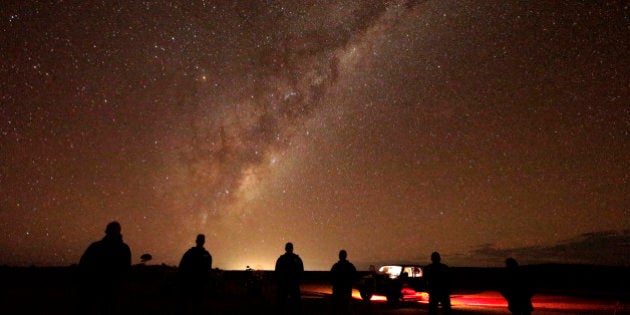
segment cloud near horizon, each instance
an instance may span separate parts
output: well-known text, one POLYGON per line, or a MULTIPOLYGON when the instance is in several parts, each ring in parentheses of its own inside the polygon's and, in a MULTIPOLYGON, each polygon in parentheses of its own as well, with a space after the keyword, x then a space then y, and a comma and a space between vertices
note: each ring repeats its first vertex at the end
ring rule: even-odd
POLYGON ((523 264, 533 264, 554 263, 558 262, 576 264, 592 264, 614 266, 630 266, 630 229, 620 231, 613 230, 585 233, 579 235, 573 238, 565 240, 553 245, 543 246, 534 246, 510 248, 503 249, 497 248, 492 244, 486 244, 471 252, 470 256, 477 257, 481 260, 493 265, 499 262, 503 262, 506 257, 513 257, 523 264))

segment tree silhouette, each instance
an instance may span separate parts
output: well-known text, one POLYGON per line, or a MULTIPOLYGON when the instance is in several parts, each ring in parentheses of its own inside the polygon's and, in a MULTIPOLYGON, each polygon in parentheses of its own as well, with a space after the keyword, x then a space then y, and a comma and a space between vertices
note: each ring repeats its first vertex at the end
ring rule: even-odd
POLYGON ((141 263, 145 264, 147 262, 151 260, 152 260, 152 255, 147 253, 146 253, 142 255, 141 254, 140 260, 141 258, 141 263))

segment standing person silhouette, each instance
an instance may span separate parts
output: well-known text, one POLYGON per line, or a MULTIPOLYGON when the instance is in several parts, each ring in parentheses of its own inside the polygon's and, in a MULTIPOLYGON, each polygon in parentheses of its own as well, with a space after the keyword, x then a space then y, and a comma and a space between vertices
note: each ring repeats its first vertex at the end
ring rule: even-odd
POLYGON ((514 258, 507 258, 505 262, 506 266, 505 276, 503 278, 503 284, 500 291, 508 303, 508 310, 515 315, 530 315, 533 309, 531 298, 534 294, 534 289, 527 277, 522 272, 517 262, 514 258))
POLYGON ((301 296, 300 289, 300 285, 302 274, 304 270, 303 263, 300 257, 293 253, 293 244, 289 241, 285 246, 285 254, 281 255, 276 261, 275 270, 278 288, 277 289, 277 301, 278 313, 284 314, 287 300, 289 300, 289 308, 291 314, 299 314, 300 310, 300 300, 301 296))
POLYGON ((444 314, 451 314, 450 287, 450 277, 447 265, 441 263, 441 255, 437 252, 432 252, 431 259, 432 263, 425 267, 424 272, 424 276, 427 282, 429 297, 429 314, 437 314, 439 305, 440 303, 444 314))
POLYGON ((120 284, 127 275, 131 265, 131 252, 129 246, 123 242, 121 231, 121 227, 118 222, 112 221, 106 227, 104 238, 91 244, 80 258, 79 267, 79 271, 81 275, 82 286, 81 293, 81 302, 82 312, 96 314, 112 314, 116 311, 117 295, 120 284))
POLYGON ((185 311, 199 312, 202 303, 204 292, 209 281, 210 274, 212 269, 212 255, 204 248, 205 240, 205 234, 198 234, 196 238, 196 245, 185 252, 179 264, 178 273, 181 289, 180 293, 181 297, 182 306, 185 311))
POLYGON ((340 250, 339 255, 339 261, 334 264, 330 272, 332 281, 333 303, 334 312, 338 314, 350 314, 350 304, 352 296, 352 287, 356 278, 356 269, 354 265, 347 260, 347 252, 344 250, 340 250))

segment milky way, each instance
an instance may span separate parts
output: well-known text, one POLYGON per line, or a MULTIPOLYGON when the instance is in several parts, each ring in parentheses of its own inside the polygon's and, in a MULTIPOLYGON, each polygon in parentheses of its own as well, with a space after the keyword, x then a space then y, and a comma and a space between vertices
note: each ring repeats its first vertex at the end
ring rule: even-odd
POLYGON ((0 61, 1 120, 0 175, 0 265, 67 265, 75 263, 90 242, 101 237, 107 221, 118 220, 135 257, 151 252, 156 262, 175 265, 198 233, 205 233, 216 266, 223 269, 270 268, 288 240, 293 242, 307 269, 328 269, 342 247, 359 267, 390 261, 427 262, 430 252, 439 250, 448 264, 476 266, 498 265, 511 254, 524 263, 554 262, 628 264, 630 225, 628 218, 628 133, 630 122, 630 74, 628 6, 620 1, 586 4, 456 1, 342 1, 306 4, 288 1, 167 1, 128 3, 48 3, 16 1, 2 5, 0 61), (605 255, 592 251, 593 247, 605 249, 605 255))

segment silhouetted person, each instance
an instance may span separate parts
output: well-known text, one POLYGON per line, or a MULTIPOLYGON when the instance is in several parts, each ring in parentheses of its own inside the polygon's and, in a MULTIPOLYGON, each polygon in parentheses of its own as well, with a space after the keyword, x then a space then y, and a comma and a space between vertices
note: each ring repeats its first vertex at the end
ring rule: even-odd
POLYGON ((275 272, 278 286, 277 291, 277 305, 279 313, 284 313, 286 305, 287 299, 289 300, 290 313, 295 314, 299 314, 301 293, 300 292, 300 285, 302 274, 304 270, 303 263, 300 257, 293 253, 293 244, 289 242, 285 246, 285 254, 281 255, 276 262, 275 268, 275 272))
POLYGON ((127 244, 123 243, 120 224, 115 221, 108 224, 105 231, 105 236, 102 240, 92 243, 86 250, 80 259, 79 268, 82 283, 81 294, 82 312, 88 314, 109 314, 114 313, 115 309, 118 288, 121 282, 127 275, 131 265, 131 251, 127 244))
POLYGON ((506 271, 503 280, 503 284, 500 290, 507 302, 509 311, 513 314, 518 315, 529 315, 533 310, 531 299, 534 293, 533 287, 527 277, 520 269, 516 260, 512 258, 508 258, 505 262, 506 266, 506 271))
POLYGON ((339 261, 333 265, 330 272, 331 276, 333 299, 333 305, 335 313, 344 314, 350 314, 350 304, 352 296, 352 288, 356 278, 356 269, 354 265, 347 260, 347 252, 344 250, 340 250, 339 255, 339 261))
POLYGON ((450 293, 451 290, 450 285, 450 277, 447 265, 441 263, 441 258, 439 252, 432 252, 431 259, 432 263, 425 267, 424 272, 424 278, 426 279, 429 296, 429 314, 437 314, 438 310, 438 305, 441 304, 444 314, 450 314, 451 310, 450 293))
POLYGON ((182 306, 185 311, 199 312, 203 298, 205 292, 208 284, 212 267, 212 257, 208 251, 204 248, 205 240, 205 235, 199 234, 196 238, 196 246, 192 247, 186 251, 181 260, 178 269, 178 275, 180 283, 180 290, 182 306))

